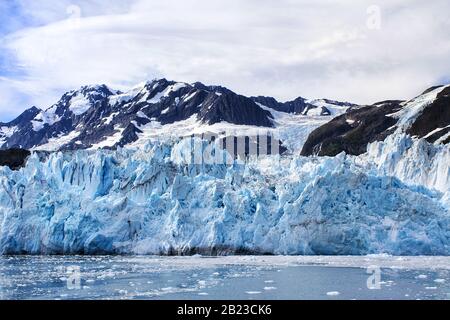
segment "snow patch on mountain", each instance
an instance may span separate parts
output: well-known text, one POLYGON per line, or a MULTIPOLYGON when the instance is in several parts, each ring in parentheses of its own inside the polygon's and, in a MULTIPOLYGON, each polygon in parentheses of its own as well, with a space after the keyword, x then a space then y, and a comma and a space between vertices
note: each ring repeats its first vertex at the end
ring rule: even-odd
POLYGON ((450 138, 450 132, 447 133, 438 139, 433 143, 436 145, 438 145, 442 143, 450 138))
POLYGON ((85 96, 81 94, 78 94, 71 98, 69 110, 73 112, 73 114, 77 115, 78 116, 83 114, 91 108, 91 106, 90 102, 85 96))
POLYGON ((315 116, 311 115, 307 116, 303 115, 289 114, 285 112, 276 111, 259 103, 256 103, 263 109, 271 112, 276 127, 270 131, 272 135, 283 141, 283 145, 288 148, 289 151, 293 153, 299 152, 311 132, 315 129, 328 122, 336 116, 345 113, 346 108, 343 108, 332 116, 315 116))
POLYGON ((170 85, 165 89, 162 91, 157 93, 154 97, 149 100, 148 99, 148 103, 155 104, 159 102, 162 98, 167 97, 172 93, 177 91, 187 86, 187 84, 183 83, 176 83, 172 85, 170 85))
POLYGON ((57 122, 61 119, 58 115, 55 114, 57 106, 55 105, 44 111, 42 111, 31 121, 33 128, 33 130, 37 132, 43 129, 45 125, 49 125, 50 126, 57 122))
POLYGON ((199 92, 195 91, 194 92, 186 96, 183 100, 186 102, 190 101, 191 99, 195 97, 195 95, 199 92))
POLYGON ((305 102, 315 106, 318 108, 311 110, 316 110, 316 112, 320 112, 321 108, 325 108, 326 110, 330 111, 331 115, 336 116, 343 114, 347 111, 352 104, 348 103, 341 103, 324 99, 314 99, 310 100, 306 100, 305 102))
POLYGON ((113 113, 112 113, 108 116, 103 119, 103 123, 106 125, 112 124, 111 123, 114 119, 116 116, 120 114, 120 112, 115 112, 113 113))
POLYGON ((407 129, 417 118, 421 114, 423 110, 435 100, 437 96, 443 89, 443 87, 439 87, 425 94, 423 94, 408 102, 404 103, 405 107, 399 111, 388 116, 400 119, 397 124, 398 128, 401 131, 407 129))
POLYGON ((139 118, 146 119, 150 120, 148 116, 145 115, 142 111, 138 111, 136 114, 139 118))
POLYGON ((326 109, 325 109, 321 107, 316 107, 318 108, 314 108, 306 110, 305 111, 303 114, 303 115, 314 116, 321 116, 325 111, 326 113, 326 109))
POLYGON ((7 140, 7 138, 10 138, 18 129, 18 127, 16 126, 9 127, 7 126, 2 126, 4 127, 0 127, 0 148, 7 140))
POLYGON ((117 125, 114 129, 116 132, 112 135, 107 137, 99 143, 93 145, 88 149, 93 150, 106 148, 110 148, 114 146, 121 140, 123 132, 125 131, 125 128, 117 127, 117 125))
POLYGON ((115 95, 109 97, 109 101, 112 106, 123 103, 128 102, 134 98, 144 90, 147 83, 143 83, 136 86, 130 89, 128 92, 115 95))
POLYGON ((32 151, 36 150, 54 152, 54 151, 58 151, 61 147, 75 139, 82 133, 78 131, 71 131, 73 132, 59 134, 57 137, 50 138, 46 144, 41 145, 37 148, 31 148, 32 151))
MULTIPOLYGON (((439 128, 435 128, 437 129, 431 131, 426 135, 423 137, 425 139, 443 130, 450 128, 450 125, 447 125, 449 126, 439 128)), ((434 144, 440 144, 438 143, 434 142, 436 143, 434 144)))
POLYGON ((10 137, 17 131, 18 127, 16 126, 9 127, 5 126, 4 127, 0 127, 0 135, 1 135, 8 138, 10 137))

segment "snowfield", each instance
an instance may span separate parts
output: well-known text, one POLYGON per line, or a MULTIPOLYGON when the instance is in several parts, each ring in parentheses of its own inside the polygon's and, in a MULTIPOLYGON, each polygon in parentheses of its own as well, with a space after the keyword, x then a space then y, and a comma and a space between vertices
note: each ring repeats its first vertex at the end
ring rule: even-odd
MULTIPOLYGON (((0 254, 208 254, 264 253, 288 255, 361 255, 383 253, 395 255, 450 255, 449 174, 450 153, 449 146, 435 146, 399 133, 381 142, 371 144, 367 154, 357 157, 341 154, 336 157, 308 158, 297 156, 280 157, 274 156, 245 163, 213 164, 191 162, 192 141, 181 140, 177 143, 155 142, 136 149, 128 148, 115 151, 77 151, 73 153, 54 153, 42 162, 35 153, 21 171, 12 171, 5 167, 0 168, 0 254)), ((209 153, 216 156, 224 151, 212 148, 209 153)), ((207 148, 206 142, 193 141, 207 148)))

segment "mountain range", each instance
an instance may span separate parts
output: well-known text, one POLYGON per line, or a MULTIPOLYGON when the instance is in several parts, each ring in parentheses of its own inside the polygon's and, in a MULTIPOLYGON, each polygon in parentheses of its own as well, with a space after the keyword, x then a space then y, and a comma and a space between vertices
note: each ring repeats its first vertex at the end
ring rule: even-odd
MULTIPOLYGON (((114 90, 105 85, 87 86, 65 93, 57 103, 44 110, 33 106, 9 123, 0 123, 0 150, 23 149, 38 151, 67 151, 85 149, 115 149, 119 147, 141 147, 152 140, 167 140, 194 135, 211 140, 211 137, 222 139, 245 137, 251 141, 257 141, 256 136, 263 134, 272 137, 269 143, 280 142, 280 153, 327 156, 334 156, 342 152, 353 155, 365 154, 370 143, 381 141, 398 130, 435 144, 448 144, 450 140, 450 86, 437 86, 430 88, 411 100, 388 100, 365 106, 325 99, 311 100, 300 97, 292 101, 280 102, 274 98, 265 96, 251 97, 240 95, 222 86, 207 86, 199 82, 191 84, 160 79, 143 83, 126 92, 114 90)), ((245 155, 249 154, 249 142, 245 143, 245 155)))
MULTIPOLYGON (((214 131, 214 127, 227 128, 226 124, 235 125, 235 128, 278 128, 285 129, 284 123, 277 121, 276 115, 283 114, 284 119, 291 118, 291 123, 298 122, 301 127, 309 119, 315 119, 320 124, 356 105, 351 103, 328 100, 308 100, 301 97, 289 102, 280 102, 271 97, 246 97, 221 86, 207 86, 199 82, 191 84, 160 79, 141 84, 126 92, 111 89, 104 85, 87 86, 65 93, 57 103, 44 110, 34 107, 27 110, 14 120, 8 123, 0 123, 0 149, 18 148, 50 151, 123 147, 144 139, 146 131, 155 132, 156 126, 162 128, 175 123, 180 135, 188 135, 192 131, 186 121, 190 120, 197 130, 203 127, 203 132, 214 131), (319 121, 322 116, 324 121, 319 121)), ((160 130, 160 136, 168 133, 160 130)))

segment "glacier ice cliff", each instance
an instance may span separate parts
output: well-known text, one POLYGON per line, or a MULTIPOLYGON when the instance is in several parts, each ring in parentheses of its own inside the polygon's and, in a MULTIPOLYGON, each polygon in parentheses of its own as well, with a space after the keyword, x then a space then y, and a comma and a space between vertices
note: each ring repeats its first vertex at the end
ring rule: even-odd
POLYGON ((370 145, 366 154, 358 157, 341 154, 335 157, 274 156, 245 163, 219 164, 193 164, 190 160, 189 142, 182 140, 174 144, 152 142, 142 150, 122 149, 115 151, 78 151, 52 154, 44 161, 33 154, 25 167, 15 172, 4 166, 0 168, 0 254, 233 254, 238 253, 359 255, 377 253, 400 255, 450 255, 450 247, 449 146, 436 146, 400 133, 370 145))

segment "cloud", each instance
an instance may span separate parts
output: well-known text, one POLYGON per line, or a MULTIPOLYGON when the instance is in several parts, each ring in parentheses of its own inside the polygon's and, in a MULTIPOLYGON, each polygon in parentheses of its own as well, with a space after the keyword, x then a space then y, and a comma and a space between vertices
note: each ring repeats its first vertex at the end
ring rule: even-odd
MULTIPOLYGON (((3 54, 15 63, 13 68, 24 72, 20 75, 0 74, 11 82, 0 79, 0 92, 8 91, 14 96, 22 97, 21 101, 33 101, 43 108, 56 100, 64 91, 86 84, 103 83, 120 88, 157 77, 164 77, 187 82, 200 81, 212 84, 222 84, 240 93, 251 95, 270 94, 284 101, 301 95, 307 97, 322 97, 366 103, 392 98, 409 98, 450 75, 450 44, 448 12, 450 5, 447 0, 439 0, 427 3, 420 1, 378 1, 381 15, 380 29, 368 29, 367 20, 372 16, 366 12, 372 1, 313 1, 226 0, 207 1, 195 0, 175 1, 139 0, 131 2, 112 1, 113 5, 105 6, 104 1, 55 1, 29 6, 22 14, 32 17, 41 26, 24 29, 4 37, 0 42, 3 54), (73 4, 78 5, 80 9, 78 16, 73 4)), ((17 109, 28 107, 9 101, 17 109)), ((5 109, 5 99, 0 105, 0 111, 5 109)))

